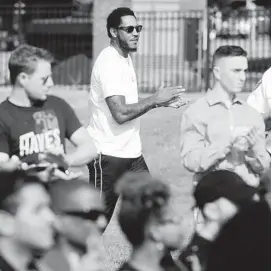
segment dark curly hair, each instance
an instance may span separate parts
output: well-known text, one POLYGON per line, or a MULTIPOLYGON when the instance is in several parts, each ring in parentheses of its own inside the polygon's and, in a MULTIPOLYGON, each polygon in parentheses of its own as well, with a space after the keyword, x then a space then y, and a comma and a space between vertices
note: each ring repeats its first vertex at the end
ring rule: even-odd
POLYGON ((136 173, 127 173, 117 185, 117 190, 122 196, 122 200, 119 215, 119 223, 122 230, 131 244, 135 246, 142 244, 145 238, 145 227, 152 217, 161 221, 164 211, 164 209, 168 204, 170 197, 170 189, 165 183, 157 179, 151 177, 151 175, 147 172, 136 173))
POLYGON ((134 16, 136 19, 136 17, 133 11, 130 9, 126 7, 119 7, 121 8, 114 9, 109 15, 107 19, 107 33, 109 38, 111 38, 112 37, 110 32, 110 28, 118 28, 120 25, 121 21, 121 17, 126 16, 134 16))

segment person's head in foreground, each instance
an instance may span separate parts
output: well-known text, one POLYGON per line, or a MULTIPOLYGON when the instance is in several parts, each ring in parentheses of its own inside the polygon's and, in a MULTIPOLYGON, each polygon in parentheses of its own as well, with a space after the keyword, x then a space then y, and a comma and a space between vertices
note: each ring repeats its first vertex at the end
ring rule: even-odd
POLYGON ((60 249, 72 251, 82 255, 85 254, 88 248, 89 242, 95 242, 98 238, 100 241, 100 236, 107 224, 107 222, 104 211, 104 202, 100 195, 99 191, 83 180, 71 181, 64 182, 60 180, 61 181, 56 181, 50 184, 49 190, 52 201, 52 208, 58 218, 58 244, 60 249))
POLYGON ((53 85, 51 65, 54 61, 53 57, 47 50, 39 48, 25 44, 23 44, 15 49, 11 54, 8 65, 9 69, 11 83, 14 87, 14 89, 18 89, 21 91, 20 95, 29 100, 33 103, 46 100, 48 91, 53 85))
POLYGON ((258 201, 259 197, 257 194, 257 188, 247 185, 240 176, 233 172, 225 170, 220 170, 211 172, 206 175, 200 180, 196 186, 193 194, 197 207, 201 211, 204 221, 205 236, 208 239, 212 239, 216 232, 217 233, 221 226, 237 214, 239 210, 243 209, 254 201, 258 201))
POLYGON ((111 40, 111 44, 119 48, 126 53, 133 52, 137 51, 137 47, 140 34, 141 30, 142 30, 142 26, 138 24, 137 18, 132 10, 126 7, 121 7, 112 11, 109 15, 107 19, 107 34, 111 40))
POLYGON ((246 80, 246 74, 248 67, 247 52, 239 46, 229 45, 225 45, 219 47, 215 52, 213 56, 213 60, 212 64, 214 79, 215 79, 214 84, 214 88, 219 88, 224 91, 230 95, 233 95, 242 91, 246 80))
POLYGON ((117 185, 117 191, 122 194, 122 199, 118 218, 121 229, 132 246, 133 250, 129 264, 140 270, 143 270, 148 267, 152 270, 160 269, 161 262, 165 254, 170 250, 180 249, 183 239, 183 232, 182 219, 175 212, 170 203, 171 195, 169 187, 162 181, 152 178, 150 174, 145 171, 140 173, 129 173, 122 178, 117 185))
POLYGON ((249 271, 262 270, 262 271, 271 270, 271 211, 267 202, 263 198, 259 201, 255 201, 243 208, 231 219, 223 226, 213 244, 210 251, 207 262, 207 271, 230 271, 228 270, 236 271, 245 270, 249 271))
POLYGON ((51 201, 46 188, 37 177, 29 176, 24 171, 16 171, 12 172, 0 172, 0 254, 15 270, 27 270, 28 265, 33 262, 34 256, 43 254, 53 246, 55 242, 55 217, 51 209, 51 201))

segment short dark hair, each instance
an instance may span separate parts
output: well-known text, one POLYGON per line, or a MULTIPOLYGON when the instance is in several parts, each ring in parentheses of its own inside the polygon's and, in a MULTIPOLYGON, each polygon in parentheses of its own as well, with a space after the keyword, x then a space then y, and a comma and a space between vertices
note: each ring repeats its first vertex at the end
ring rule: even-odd
POLYGON ((109 38, 111 38, 112 37, 110 32, 110 28, 118 28, 121 22, 121 17, 126 16, 133 16, 136 18, 135 14, 134 13, 130 8, 125 7, 121 7, 116 9, 115 9, 111 12, 107 18, 107 26, 106 24, 107 29, 107 33, 109 38))
POLYGON ((228 57, 242 56, 247 57, 247 53, 244 49, 239 46, 231 45, 225 45, 218 47, 213 56, 212 66, 214 67, 217 60, 221 58, 228 57))
POLYGON ((129 173, 123 177, 123 178, 117 185, 118 194, 121 193, 122 200, 119 215, 119 223, 122 230, 130 243, 134 246, 139 246, 145 241, 145 228, 151 218, 162 219, 164 211, 170 199, 170 189, 165 183, 157 179, 152 178, 148 172, 139 172, 137 173, 129 173))
POLYGON ((8 65, 10 74, 10 78, 11 84, 15 84, 18 75, 22 72, 29 73, 27 74, 32 74, 35 70, 37 61, 40 60, 45 60, 51 63, 55 62, 54 61, 54 58, 51 53, 44 49, 32 46, 25 44, 23 44, 15 49, 11 54, 8 65))
POLYGON ((46 184, 42 183, 38 177, 33 175, 30 175, 25 172, 21 170, 17 170, 12 172, 8 171, 4 171, 0 172, 0 210, 2 210, 8 212, 12 214, 15 214, 20 203, 19 204, 18 197, 18 193, 25 187, 32 184, 39 184, 45 187, 46 189, 46 184))

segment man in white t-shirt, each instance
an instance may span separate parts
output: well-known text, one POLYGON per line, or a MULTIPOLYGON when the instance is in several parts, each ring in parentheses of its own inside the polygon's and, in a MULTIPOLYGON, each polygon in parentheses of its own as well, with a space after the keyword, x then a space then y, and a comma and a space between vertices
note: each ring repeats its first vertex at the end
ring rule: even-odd
POLYGON ((94 160, 88 165, 90 176, 90 182, 94 182, 95 186, 100 188, 103 192, 105 196, 107 217, 109 221, 114 211, 118 196, 114 191, 114 186, 117 180, 127 171, 149 171, 142 154, 141 144, 139 132, 140 128, 139 117, 150 110, 157 107, 164 106, 180 107, 187 102, 181 97, 183 87, 161 88, 155 94, 138 102, 138 93, 136 77, 131 58, 129 53, 136 51, 139 37, 142 27, 138 23, 133 11, 124 7, 113 10, 107 19, 107 30, 110 41, 110 45, 103 50, 98 57, 94 65, 92 73, 89 97, 90 113, 90 123, 88 129, 91 136, 94 140, 100 154, 98 158, 94 160))

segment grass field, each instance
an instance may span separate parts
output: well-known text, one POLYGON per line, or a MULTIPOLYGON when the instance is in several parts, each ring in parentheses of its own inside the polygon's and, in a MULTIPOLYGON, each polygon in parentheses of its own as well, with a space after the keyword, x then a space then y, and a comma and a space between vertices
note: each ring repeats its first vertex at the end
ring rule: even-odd
MULTIPOLYGON (((180 119, 183 109, 162 108, 153 110, 141 117, 141 134, 143 149, 143 153, 152 174, 156 175, 170 184, 173 192, 173 203, 180 213, 186 213, 185 224, 186 235, 189 236, 192 226, 192 218, 188 211, 193 203, 190 194, 192 186, 191 174, 182 168, 179 153, 179 125, 180 119)), ((129 247, 126 241, 122 235, 116 221, 115 215, 104 235, 104 242, 108 257, 109 263, 109 270, 113 270, 118 266, 129 256, 129 247)), ((78 116, 84 125, 88 124, 87 91, 54 90, 53 94, 61 97, 71 104, 76 111, 78 116)), ((0 93, 0 102, 8 96, 8 91, 2 90, 0 93)), ((187 94, 189 99, 194 99, 201 94, 187 94)), ((83 168, 84 174, 88 174, 87 169, 83 168)), ((68 151, 72 151, 72 147, 69 145, 68 151)), ((246 97, 247 93, 242 96, 246 97)))

